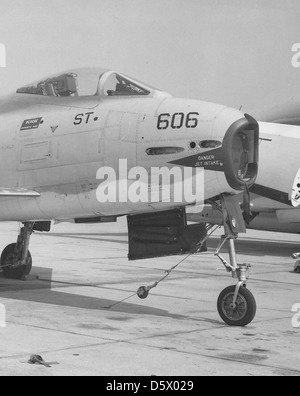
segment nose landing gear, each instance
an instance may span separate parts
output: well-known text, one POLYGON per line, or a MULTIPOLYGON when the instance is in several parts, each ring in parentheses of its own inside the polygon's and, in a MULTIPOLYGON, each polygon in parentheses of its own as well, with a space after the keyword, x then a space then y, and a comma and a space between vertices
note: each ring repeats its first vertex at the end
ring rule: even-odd
POLYGON ((251 265, 247 264, 238 264, 236 257, 235 242, 239 232, 246 232, 245 225, 239 206, 235 201, 236 197, 227 196, 223 195, 221 199, 221 204, 220 209, 223 215, 223 222, 225 233, 220 242, 215 254, 220 260, 228 272, 231 272, 234 279, 238 279, 237 285, 228 287, 220 294, 217 305, 219 314, 224 322, 230 326, 246 326, 252 322, 255 317, 257 308, 256 302, 254 296, 246 287, 251 265), (227 241, 229 248, 230 264, 219 253, 227 241))
POLYGON ((256 314, 257 307, 255 299, 252 293, 246 288, 249 274, 250 265, 246 264, 237 264, 235 258, 234 238, 228 236, 223 238, 215 255, 221 260, 227 271, 232 273, 233 278, 238 279, 238 282, 236 286, 231 286, 222 291, 218 299, 217 305, 219 314, 224 322, 230 326, 237 326, 241 327, 246 326, 252 322, 256 314), (229 251, 231 259, 230 265, 219 253, 226 241, 229 241, 229 251))
MULTIPOLYGON (((221 198, 221 205, 211 202, 223 215, 223 224, 225 233, 222 237, 215 254, 226 268, 227 272, 231 272, 233 278, 238 280, 237 285, 228 287, 220 294, 217 305, 220 316, 224 322, 230 326, 237 326, 242 327, 246 326, 252 322, 256 315, 257 307, 255 299, 251 292, 246 287, 249 274, 250 264, 238 264, 236 256, 235 242, 240 232, 246 232, 246 228, 244 218, 240 206, 238 197, 224 194, 221 198), (229 249, 230 262, 228 262, 221 256, 220 252, 227 242, 229 249)), ((207 230, 213 230, 204 237, 203 237, 195 251, 190 253, 187 257, 182 260, 170 270, 166 272, 162 279, 152 285, 140 287, 137 292, 137 296, 141 299, 146 299, 153 288, 157 287, 159 283, 166 279, 171 273, 174 270, 189 257, 193 254, 201 251, 200 247, 204 244, 219 226, 210 225, 207 230)))

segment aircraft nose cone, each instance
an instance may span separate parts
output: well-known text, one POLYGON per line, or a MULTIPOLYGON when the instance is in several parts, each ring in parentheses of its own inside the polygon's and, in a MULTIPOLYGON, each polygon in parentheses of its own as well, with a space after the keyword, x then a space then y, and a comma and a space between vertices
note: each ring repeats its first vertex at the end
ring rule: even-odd
POLYGON ((234 110, 228 109, 220 113, 216 118, 211 139, 208 139, 201 142, 201 152, 192 156, 171 162, 174 164, 187 167, 202 168, 206 170, 224 174, 230 188, 238 191, 242 191, 252 186, 257 178, 258 170, 259 129, 258 123, 251 116, 242 114, 234 110))
POLYGON ((242 191, 246 188, 250 188, 254 184, 258 174, 259 146, 259 126, 256 120, 246 113, 244 117, 234 122, 229 128, 225 134, 222 147, 224 159, 224 172, 228 183, 233 189, 242 191))

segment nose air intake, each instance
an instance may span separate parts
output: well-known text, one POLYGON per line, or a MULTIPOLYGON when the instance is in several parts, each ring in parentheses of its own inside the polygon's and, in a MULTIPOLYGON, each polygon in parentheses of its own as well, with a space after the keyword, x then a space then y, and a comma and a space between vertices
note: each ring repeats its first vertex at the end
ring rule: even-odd
MULTIPOLYGON (((246 114, 243 118, 239 119, 233 123, 225 133, 221 147, 217 147, 211 150, 175 161, 169 163, 187 167, 200 167, 208 171, 212 171, 224 174, 227 184, 223 192, 231 193, 232 189, 236 191, 246 191, 255 183, 258 172, 259 144, 259 126, 256 120, 246 114), (230 191, 227 191, 229 186, 230 191)), ((220 127, 217 133, 224 133, 224 129, 220 127)))
POLYGON ((224 171, 227 181, 231 188, 240 191, 245 190, 245 187, 250 188, 255 182, 258 172, 259 146, 259 126, 256 120, 246 113, 245 117, 237 121, 229 128, 224 137, 223 146, 224 171))

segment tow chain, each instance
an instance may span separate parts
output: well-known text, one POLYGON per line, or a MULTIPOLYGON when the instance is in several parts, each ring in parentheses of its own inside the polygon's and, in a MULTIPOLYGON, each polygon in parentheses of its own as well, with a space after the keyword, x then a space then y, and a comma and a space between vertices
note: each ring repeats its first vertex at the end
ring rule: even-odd
POLYGON ((203 246, 215 231, 222 227, 219 225, 207 226, 207 236, 196 245, 193 251, 186 256, 178 263, 168 270, 164 271, 164 276, 153 284, 148 286, 141 286, 137 291, 137 292, 120 301, 117 302, 109 306, 105 307, 106 309, 110 309, 136 296, 136 295, 141 299, 145 299, 149 296, 149 292, 170 276, 172 272, 182 264, 189 258, 193 255, 199 252, 203 246))

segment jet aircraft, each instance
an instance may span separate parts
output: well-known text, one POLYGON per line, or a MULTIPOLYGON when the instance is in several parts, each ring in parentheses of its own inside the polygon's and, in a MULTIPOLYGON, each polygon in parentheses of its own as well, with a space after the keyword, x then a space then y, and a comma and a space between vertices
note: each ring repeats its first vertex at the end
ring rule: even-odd
MULTIPOLYGON (((21 279, 29 275, 32 267, 32 257, 29 250, 30 237, 34 231, 49 232, 52 220, 74 219, 78 223, 116 221, 118 217, 128 216, 129 260, 202 252, 208 236, 214 229, 214 224, 188 225, 185 209, 209 201, 220 214, 225 231, 216 254, 238 283, 223 290, 218 300, 218 310, 222 319, 230 326, 246 326, 255 318, 256 302, 251 292, 247 289, 248 265, 238 263, 234 244, 239 232, 245 232, 244 218, 251 218, 249 189, 254 185, 258 171, 259 127, 255 119, 234 109, 219 105, 195 100, 173 98, 170 94, 151 87, 121 73, 105 69, 76 69, 51 76, 21 87, 12 94, 0 100, 0 221, 15 221, 23 224, 16 242, 6 247, 0 257, 3 276, 21 279), (129 171, 133 169, 145 170, 149 175, 153 169, 169 169, 171 173, 174 167, 195 171, 201 169, 204 173, 202 192, 191 203, 184 195, 180 200, 172 192, 170 201, 163 198, 165 186, 162 177, 157 178, 155 199, 130 200, 125 189, 137 191, 136 182, 123 172, 125 164, 129 171), (102 202, 99 198, 99 188, 115 197, 102 202), (219 254, 227 242, 229 250, 229 262, 219 254), (112 170, 115 176, 116 187, 107 181, 112 170)), ((138 289, 138 297, 146 298, 155 285, 138 289)), ((192 183, 194 175, 182 182, 192 183)), ((152 182, 148 182, 147 189, 154 186, 152 182)))

